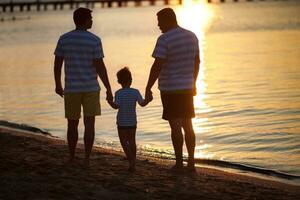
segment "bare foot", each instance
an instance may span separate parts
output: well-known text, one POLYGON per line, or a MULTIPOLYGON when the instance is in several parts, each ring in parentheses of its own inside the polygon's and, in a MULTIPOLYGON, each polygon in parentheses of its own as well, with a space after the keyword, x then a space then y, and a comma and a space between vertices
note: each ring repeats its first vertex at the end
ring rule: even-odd
POLYGON ((135 169, 136 161, 134 160, 130 162, 129 165, 128 171, 131 172, 135 172, 135 169))
POLYGON ((179 172, 183 172, 183 165, 181 164, 175 164, 170 170, 172 171, 170 172, 178 173, 179 172))
POLYGON ((128 171, 132 173, 136 171, 135 166, 129 166, 128 171))
POLYGON ((196 172, 195 164, 194 161, 188 161, 187 167, 187 171, 192 173, 196 172))
POLYGON ((187 166, 187 171, 190 173, 196 173, 197 172, 195 166, 187 166))
POLYGON ((195 168, 195 164, 194 160, 190 160, 189 158, 187 165, 188 168, 195 168))
POLYGON ((79 160, 75 159, 66 159, 65 161, 66 165, 68 165, 72 167, 78 166, 79 164, 79 166, 82 165, 80 161, 79 163, 79 160))

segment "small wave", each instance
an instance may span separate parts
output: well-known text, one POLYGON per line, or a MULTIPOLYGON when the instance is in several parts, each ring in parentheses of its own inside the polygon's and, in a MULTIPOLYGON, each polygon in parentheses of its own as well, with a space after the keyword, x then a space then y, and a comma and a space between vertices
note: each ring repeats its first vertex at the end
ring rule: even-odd
POLYGON ((41 133, 46 135, 53 136, 50 133, 45 130, 38 128, 25 124, 19 124, 15 123, 2 120, 0 120, 0 126, 4 126, 8 127, 15 128, 19 129, 33 132, 37 133, 41 133))
POLYGON ((249 172, 253 172, 259 174, 266 175, 279 178, 296 181, 300 181, 300 176, 281 172, 269 169, 262 168, 248 165, 226 161, 219 160, 205 159, 200 159, 198 158, 194 160, 196 163, 201 164, 209 165, 219 167, 229 168, 241 170, 249 172))
MULTIPOLYGON (((279 178, 285 180, 291 181, 295 183, 300 183, 300 176, 298 175, 290 174, 274 170, 249 165, 227 161, 217 160, 211 159, 195 158, 195 163, 198 164, 208 165, 212 167, 220 167, 226 169, 233 169, 240 170, 245 172, 254 173, 260 175, 265 175, 270 177, 279 178)), ((139 154, 153 157, 158 158, 170 160, 175 160, 174 153, 173 151, 166 151, 161 149, 157 149, 152 147, 143 146, 145 147, 140 147, 138 148, 139 154)), ((185 156, 184 161, 188 162, 187 161, 187 158, 185 156)))

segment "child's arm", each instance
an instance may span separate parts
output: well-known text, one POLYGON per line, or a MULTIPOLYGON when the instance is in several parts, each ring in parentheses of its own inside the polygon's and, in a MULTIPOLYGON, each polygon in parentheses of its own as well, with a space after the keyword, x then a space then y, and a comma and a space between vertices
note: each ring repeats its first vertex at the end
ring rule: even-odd
POLYGON ((145 106, 153 100, 153 96, 151 93, 151 96, 147 98, 146 96, 146 99, 140 102, 138 102, 140 106, 144 107, 145 106))
POLYGON ((116 104, 112 101, 109 100, 107 101, 110 106, 115 109, 119 109, 119 105, 116 104))
POLYGON ((114 98, 115 98, 115 102, 114 103, 113 99, 107 100, 108 104, 113 108, 115 109, 119 109, 121 107, 119 105, 115 103, 118 98, 117 92, 116 91, 114 98))

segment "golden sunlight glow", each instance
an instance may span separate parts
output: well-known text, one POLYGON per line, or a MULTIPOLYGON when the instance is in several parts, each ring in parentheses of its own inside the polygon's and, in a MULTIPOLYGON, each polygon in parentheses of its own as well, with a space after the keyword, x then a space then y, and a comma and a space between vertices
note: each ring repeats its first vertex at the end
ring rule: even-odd
POLYGON ((205 47, 205 34, 211 24, 213 16, 213 12, 209 5, 204 1, 184 0, 182 6, 174 8, 176 13, 179 25, 186 29, 190 30, 196 34, 199 40, 200 54, 200 58, 201 62, 200 65, 200 69, 196 85, 197 87, 197 95, 194 100, 195 108, 202 108, 206 109, 209 107, 204 103, 206 85, 204 81, 205 77, 204 70, 205 70, 204 61, 203 51, 205 47))
MULTIPOLYGON (((200 141, 200 143, 197 147, 196 145, 194 157, 197 158, 212 159, 214 156, 214 154, 210 153, 208 150, 211 146, 212 145, 204 144, 203 141, 200 141)), ((188 156, 188 153, 183 154, 186 156, 188 156)))
MULTIPOLYGON (((205 41, 205 34, 212 23, 214 14, 212 8, 203 0, 193 1, 195 0, 184 0, 183 5, 175 8, 176 13, 178 22, 180 26, 189 30, 195 33, 199 39, 200 55, 200 60, 201 60, 199 73, 196 85, 197 89, 197 94, 194 98, 194 104, 196 113, 201 113, 208 112, 211 108, 205 103, 205 99, 208 97, 205 92, 207 87, 205 80, 205 62, 204 57, 205 41)), ((195 132, 201 134, 209 131, 209 122, 207 118, 197 115, 193 120, 193 125, 195 132)), ((201 143, 197 145, 195 151, 195 158, 212 158, 214 155, 210 154, 208 149, 210 146, 202 141, 199 142, 201 143)))
POLYGON ((203 141, 200 141, 201 144, 196 147, 195 150, 195 158, 204 158, 209 159, 213 158, 214 154, 211 153, 206 150, 212 145, 204 144, 203 145, 203 141))

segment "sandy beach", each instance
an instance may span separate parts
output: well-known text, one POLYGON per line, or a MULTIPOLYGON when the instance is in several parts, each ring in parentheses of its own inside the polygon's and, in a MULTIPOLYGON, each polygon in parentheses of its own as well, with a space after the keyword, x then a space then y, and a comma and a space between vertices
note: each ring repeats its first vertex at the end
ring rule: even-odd
POLYGON ((163 160, 138 156, 137 169, 135 173, 131 173, 127 172, 127 162, 124 158, 123 153, 96 147, 93 150, 90 168, 85 168, 82 164, 84 153, 82 145, 78 145, 77 152, 78 163, 73 165, 67 164, 68 154, 67 144, 63 140, 16 129, 0 127, 0 199, 190 199, 231 199, 266 199, 270 200, 279 199, 299 199, 300 195, 300 186, 296 186, 252 177, 229 173, 214 169, 206 168, 197 168, 197 173, 190 174, 186 172, 181 174, 174 174, 169 170, 173 163, 172 161, 163 160))

